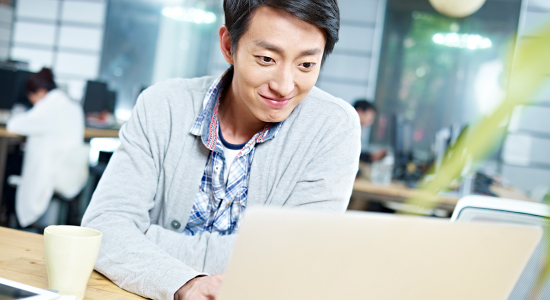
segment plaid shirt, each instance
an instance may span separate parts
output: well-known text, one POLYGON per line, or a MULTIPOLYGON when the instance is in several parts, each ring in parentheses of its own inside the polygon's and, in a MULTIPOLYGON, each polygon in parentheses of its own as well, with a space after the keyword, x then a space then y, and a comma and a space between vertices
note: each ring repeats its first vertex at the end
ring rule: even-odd
POLYGON ((205 146, 211 151, 209 155, 191 213, 190 217, 183 233, 189 235, 200 234, 205 231, 210 232, 216 231, 223 235, 235 233, 239 226, 241 216, 246 207, 250 170, 255 149, 255 145, 274 138, 283 123, 269 123, 249 140, 241 150, 231 165, 227 182, 224 182, 224 172, 226 165, 221 139, 218 138, 219 122, 218 117, 219 99, 223 89, 232 77, 233 68, 229 68, 222 76, 212 83, 205 97, 203 110, 198 117, 194 125, 190 131, 192 135, 200 136, 205 146))

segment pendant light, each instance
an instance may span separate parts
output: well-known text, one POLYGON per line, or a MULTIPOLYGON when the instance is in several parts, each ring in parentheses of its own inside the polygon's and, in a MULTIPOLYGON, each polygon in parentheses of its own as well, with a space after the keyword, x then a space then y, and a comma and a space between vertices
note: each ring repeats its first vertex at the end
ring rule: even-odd
POLYGON ((455 18, 461 18, 466 17, 474 13, 482 7, 486 0, 428 0, 431 4, 435 9, 435 10, 444 15, 455 18))

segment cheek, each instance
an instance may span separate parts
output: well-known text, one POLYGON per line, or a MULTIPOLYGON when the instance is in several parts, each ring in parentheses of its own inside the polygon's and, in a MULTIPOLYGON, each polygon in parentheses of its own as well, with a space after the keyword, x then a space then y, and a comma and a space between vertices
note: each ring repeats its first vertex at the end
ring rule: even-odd
POLYGON ((260 67, 254 62, 247 65, 241 66, 240 70, 235 70, 236 74, 240 74, 238 79, 241 87, 241 92, 245 94, 254 94, 255 90, 265 85, 269 82, 269 73, 265 69, 260 67))
POLYGON ((309 93, 316 83, 319 75, 319 71, 312 71, 308 73, 300 73, 296 75, 296 79, 295 82, 300 94, 305 94, 304 97, 309 93))

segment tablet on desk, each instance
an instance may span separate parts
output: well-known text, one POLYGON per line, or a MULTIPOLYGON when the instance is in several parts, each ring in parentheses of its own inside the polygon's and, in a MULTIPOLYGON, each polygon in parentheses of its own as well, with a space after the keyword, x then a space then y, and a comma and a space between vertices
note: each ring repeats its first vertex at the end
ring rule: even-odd
POLYGON ((51 300, 59 298, 60 296, 59 294, 38 288, 1 278, 0 277, 0 300, 17 300, 21 299, 30 300, 51 300))

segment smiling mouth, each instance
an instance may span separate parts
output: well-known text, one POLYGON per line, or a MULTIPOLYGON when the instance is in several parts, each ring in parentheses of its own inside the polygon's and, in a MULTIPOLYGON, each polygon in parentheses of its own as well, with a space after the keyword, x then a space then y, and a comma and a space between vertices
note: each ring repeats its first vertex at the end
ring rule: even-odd
POLYGON ((290 101, 293 98, 278 99, 274 99, 266 97, 262 95, 259 96, 267 103, 267 105, 272 109, 279 110, 284 108, 290 101))
POLYGON ((263 99, 268 101, 283 102, 287 102, 291 100, 293 98, 291 97, 292 98, 278 99, 274 99, 272 98, 266 97, 260 94, 260 95, 263 99))

